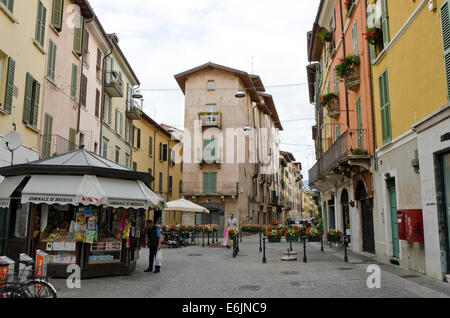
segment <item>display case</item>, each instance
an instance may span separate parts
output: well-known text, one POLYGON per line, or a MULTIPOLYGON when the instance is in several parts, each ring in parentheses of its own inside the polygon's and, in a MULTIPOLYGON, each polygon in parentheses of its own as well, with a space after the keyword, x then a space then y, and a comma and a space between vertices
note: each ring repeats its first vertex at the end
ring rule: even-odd
POLYGON ((77 244, 75 241, 57 242, 52 242, 48 241, 46 242, 41 242, 41 249, 47 253, 49 258, 47 263, 50 265, 68 265, 77 263, 77 244))
POLYGON ((122 242, 114 239, 110 239, 103 241, 95 242, 91 244, 90 253, 88 261, 89 264, 94 264, 117 263, 121 263, 122 242))

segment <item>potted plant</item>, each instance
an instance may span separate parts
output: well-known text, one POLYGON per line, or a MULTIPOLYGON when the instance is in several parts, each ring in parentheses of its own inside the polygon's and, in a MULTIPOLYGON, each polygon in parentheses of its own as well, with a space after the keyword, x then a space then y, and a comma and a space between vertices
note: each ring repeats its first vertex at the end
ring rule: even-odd
POLYGON ((380 29, 375 27, 373 28, 367 28, 366 33, 364 33, 364 36, 365 38, 370 44, 375 45, 381 40, 383 36, 381 27, 380 29))
POLYGON ((280 243, 282 238, 283 232, 278 229, 274 228, 271 230, 268 229, 266 233, 266 237, 268 238, 268 242, 271 243, 280 243))
POLYGON ((360 57, 357 55, 350 55, 340 59, 340 63, 336 65, 336 73, 339 78, 347 80, 349 78, 355 73, 355 71, 359 70, 360 62, 360 57))
POLYGON ((364 150, 360 148, 355 148, 357 149, 352 149, 351 151, 352 155, 366 155, 368 154, 367 151, 364 150))
POLYGON ((287 242, 297 242, 299 241, 299 237, 302 236, 303 230, 303 226, 293 226, 291 227, 286 229, 285 233, 285 237, 287 242))
POLYGON ((335 109, 338 104, 339 98, 337 94, 333 93, 329 93, 320 97, 320 106, 321 106, 327 109, 328 111, 335 110, 335 109))
POLYGON ((338 242, 340 241, 342 237, 342 233, 339 231, 334 229, 330 229, 326 234, 328 242, 338 242))
POLYGON ((332 34, 333 36, 332 32, 329 32, 329 31, 325 29, 321 31, 318 35, 319 37, 322 41, 323 42, 331 42, 332 40, 332 34))
POLYGON ((308 239, 309 242, 320 242, 322 237, 323 233, 318 230, 315 226, 313 226, 306 231, 306 235, 308 239))
POLYGON ((237 227, 233 226, 228 229, 228 234, 230 238, 232 238, 236 237, 239 233, 239 229, 237 227))

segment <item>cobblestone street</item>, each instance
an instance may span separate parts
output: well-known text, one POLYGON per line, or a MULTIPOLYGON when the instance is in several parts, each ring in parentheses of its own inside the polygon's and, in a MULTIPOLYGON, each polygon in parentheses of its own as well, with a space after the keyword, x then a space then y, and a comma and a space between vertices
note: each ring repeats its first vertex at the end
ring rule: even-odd
POLYGON ((142 250, 136 272, 130 276, 83 280, 81 289, 68 289, 64 280, 52 280, 57 289, 59 297, 141 297, 208 298, 214 297, 251 298, 280 298, 339 297, 349 298, 358 297, 450 297, 450 285, 428 278, 416 273, 406 271, 392 265, 381 265, 381 289, 367 289, 366 281, 369 275, 366 271, 368 264, 378 264, 360 255, 349 254, 349 263, 343 263, 343 252, 325 245, 325 252, 320 252, 320 243, 307 243, 307 251, 308 263, 304 264, 302 260, 303 254, 302 246, 297 242, 293 248, 299 252, 299 260, 295 262, 281 262, 282 252, 288 248, 288 243, 269 244, 267 248, 267 264, 262 264, 262 256, 259 252, 259 241, 258 236, 244 238, 240 246, 240 255, 234 259, 230 250, 197 246, 178 249, 163 249, 163 265, 161 274, 144 273, 148 260, 148 249, 142 250))

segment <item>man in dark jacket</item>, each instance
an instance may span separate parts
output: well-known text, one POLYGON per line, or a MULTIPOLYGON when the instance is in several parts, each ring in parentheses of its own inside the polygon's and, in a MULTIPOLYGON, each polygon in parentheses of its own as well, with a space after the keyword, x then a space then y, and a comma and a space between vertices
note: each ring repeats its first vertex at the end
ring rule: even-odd
MULTIPOLYGON (((162 240, 160 228, 156 225, 154 225, 152 220, 148 220, 147 222, 146 239, 146 243, 149 248, 149 266, 147 270, 144 271, 147 272, 152 272, 153 270, 153 266, 155 258, 157 253, 161 248, 161 242, 162 240)), ((154 273, 159 273, 160 271, 160 266, 155 266, 155 270, 154 273)))

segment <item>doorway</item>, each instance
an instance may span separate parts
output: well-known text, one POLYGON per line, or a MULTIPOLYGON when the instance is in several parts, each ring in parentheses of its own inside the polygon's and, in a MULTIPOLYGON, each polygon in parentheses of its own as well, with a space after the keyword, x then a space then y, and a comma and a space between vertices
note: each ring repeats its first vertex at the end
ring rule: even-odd
POLYGON ((447 259, 446 258, 447 263, 445 267, 446 267, 446 273, 450 275, 450 153, 447 153, 440 156, 439 161, 440 161, 441 181, 440 189, 442 201, 440 204, 441 206, 441 211, 440 216, 441 241, 445 243, 447 259))
POLYGON ((368 196, 366 189, 362 181, 359 181, 357 188, 357 200, 360 201, 361 211, 362 228, 363 244, 363 251, 371 254, 375 254, 374 226, 373 223, 373 205, 372 201, 368 196))
POLYGON ((343 224, 342 233, 344 233, 345 234, 347 229, 350 230, 350 217, 349 198, 348 192, 345 188, 342 192, 341 197, 342 212, 343 220, 343 224))
POLYGON ((328 206, 330 225, 330 229, 336 229, 335 211, 335 202, 334 195, 332 199, 328 201, 328 206))
POLYGON ((400 245, 398 229, 397 203, 397 197, 395 183, 395 179, 390 179, 388 182, 389 201, 390 205, 391 224, 392 232, 393 256, 400 259, 400 245))

